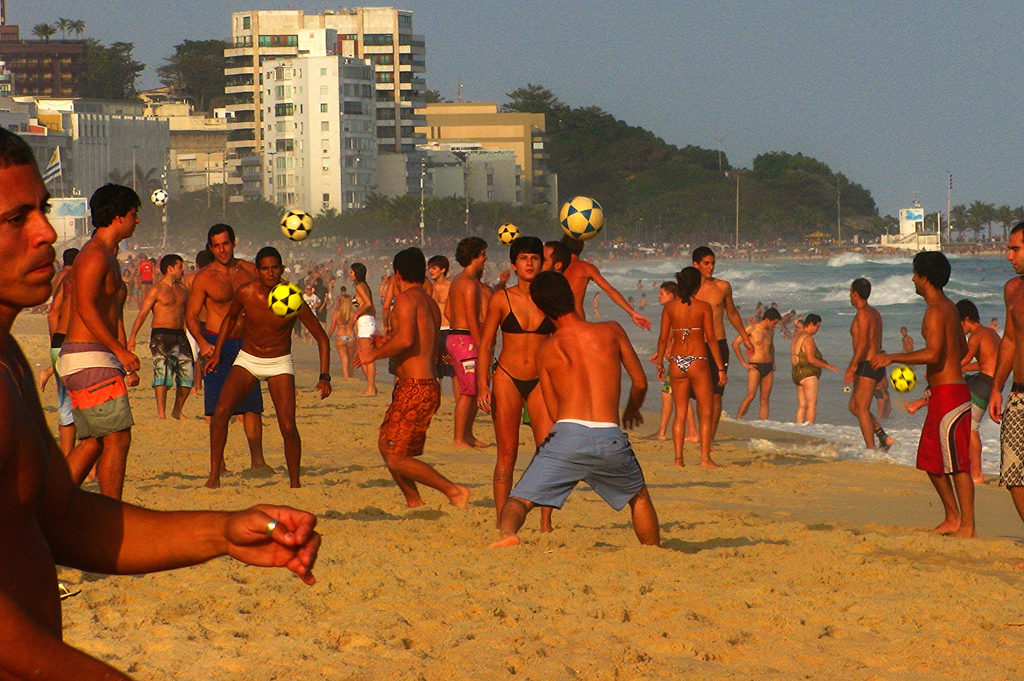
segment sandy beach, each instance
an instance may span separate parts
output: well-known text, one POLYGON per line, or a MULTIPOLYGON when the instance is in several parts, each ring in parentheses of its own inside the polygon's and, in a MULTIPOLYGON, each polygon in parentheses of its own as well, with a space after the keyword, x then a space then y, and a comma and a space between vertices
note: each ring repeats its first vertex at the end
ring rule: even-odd
MULTIPOLYGON (((267 461, 278 470, 274 476, 241 473, 249 458, 240 425, 232 425, 226 454, 229 471, 220 490, 203 489, 209 466, 208 430, 195 397, 187 404, 185 421, 156 421, 145 332, 139 335, 143 385, 130 393, 136 418, 124 500, 157 509, 235 509, 262 502, 290 504, 316 513, 324 540, 312 588, 283 571, 253 568, 225 559, 172 573, 111 577, 60 569, 60 577, 83 592, 64 603, 66 641, 142 679, 681 679, 997 679, 1020 678, 1024 572, 1013 567, 1024 559, 1024 528, 1006 492, 990 481, 976 489, 980 539, 965 541, 936 536, 928 531, 942 519, 937 497, 923 472, 891 464, 836 460, 827 443, 724 421, 714 457, 725 466, 716 472, 696 468, 697 450, 687 448, 688 467, 673 467, 671 444, 639 438, 657 428, 658 394, 647 397, 647 424, 632 438, 660 517, 663 549, 638 547, 626 511, 617 514, 583 485, 554 516, 556 532, 542 536, 537 513, 527 520, 522 546, 498 551, 486 548, 497 537, 490 489, 495 449, 451 451, 452 399, 447 394, 431 429, 424 458, 450 478, 473 489, 469 511, 458 511, 432 490, 424 491, 425 508, 407 510, 376 449, 377 429, 390 396, 357 397, 362 379, 342 380, 334 357, 334 394, 323 402, 315 398, 313 348, 298 346, 298 422, 303 440, 302 490, 289 490, 278 429, 269 402, 263 428, 267 461)), ((13 330, 33 365, 47 358, 44 317, 23 313, 13 330)), ((49 418, 56 423, 53 384, 42 397, 49 418)), ((476 435, 493 442, 489 418, 480 418, 476 435)), ((519 470, 528 463, 533 446, 521 447, 519 470)), ((526 427, 521 441, 533 442, 526 427)))

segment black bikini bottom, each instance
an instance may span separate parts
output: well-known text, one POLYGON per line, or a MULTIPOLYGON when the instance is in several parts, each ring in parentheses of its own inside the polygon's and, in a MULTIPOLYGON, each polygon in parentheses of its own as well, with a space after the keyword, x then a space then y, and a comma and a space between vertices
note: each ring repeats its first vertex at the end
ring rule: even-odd
POLYGON ((511 375, 506 369, 496 362, 495 366, 503 371, 511 380, 524 400, 527 400, 529 396, 539 383, 539 378, 529 379, 528 380, 518 379, 511 375))

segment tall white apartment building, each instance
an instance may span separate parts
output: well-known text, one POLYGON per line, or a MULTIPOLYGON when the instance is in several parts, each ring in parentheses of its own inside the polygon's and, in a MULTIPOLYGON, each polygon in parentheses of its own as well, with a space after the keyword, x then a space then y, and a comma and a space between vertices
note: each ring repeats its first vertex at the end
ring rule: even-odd
POLYGON ((426 138, 415 128, 424 126, 426 120, 414 110, 425 107, 425 40, 412 32, 412 12, 387 7, 328 10, 321 14, 307 14, 301 10, 256 10, 233 13, 232 18, 232 45, 225 50, 227 84, 225 89, 233 119, 229 125, 228 162, 232 175, 228 180, 238 189, 238 199, 263 195, 261 161, 265 146, 265 107, 261 99, 265 89, 260 81, 266 65, 278 60, 331 55, 369 59, 375 67, 376 143, 381 154, 414 154, 416 145, 426 138))
POLYGON ((336 55, 279 60, 264 64, 263 77, 264 198, 289 209, 298 208, 313 214, 330 209, 344 212, 362 207, 377 185, 377 146, 374 68, 367 60, 336 55))

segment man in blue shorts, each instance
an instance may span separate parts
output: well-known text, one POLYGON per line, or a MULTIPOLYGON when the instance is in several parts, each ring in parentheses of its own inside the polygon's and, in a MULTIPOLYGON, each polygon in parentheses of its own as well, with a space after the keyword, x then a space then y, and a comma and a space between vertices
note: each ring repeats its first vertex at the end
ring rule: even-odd
POLYGON ((659 546, 660 536, 657 515, 627 435, 620 429, 618 409, 621 387, 621 366, 625 368, 632 382, 629 399, 621 418, 626 429, 643 423, 639 411, 647 391, 647 381, 639 359, 621 326, 614 322, 587 323, 578 315, 571 287, 563 274, 551 271, 539 273, 530 288, 531 299, 554 323, 556 330, 539 348, 537 355, 541 392, 554 425, 503 507, 498 523, 502 539, 491 546, 501 547, 519 544, 518 532, 530 510, 537 506, 561 507, 578 482, 587 482, 615 511, 630 505, 634 530, 641 544, 659 546))

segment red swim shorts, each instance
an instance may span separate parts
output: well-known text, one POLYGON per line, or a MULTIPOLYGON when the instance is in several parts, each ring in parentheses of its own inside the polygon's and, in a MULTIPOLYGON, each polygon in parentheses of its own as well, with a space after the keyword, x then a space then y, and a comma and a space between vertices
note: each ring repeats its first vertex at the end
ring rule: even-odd
POLYGON ((393 391, 392 402, 386 413, 381 427, 378 445, 382 454, 386 456, 422 456, 425 443, 427 430, 433 416, 439 407, 441 394, 439 382, 435 379, 397 379, 393 391))
POLYGON ((919 443, 916 468, 937 475, 970 472, 969 450, 971 427, 971 394, 965 383, 931 386, 931 396, 928 403, 928 412, 919 443))

